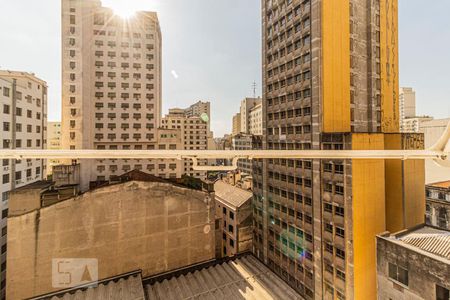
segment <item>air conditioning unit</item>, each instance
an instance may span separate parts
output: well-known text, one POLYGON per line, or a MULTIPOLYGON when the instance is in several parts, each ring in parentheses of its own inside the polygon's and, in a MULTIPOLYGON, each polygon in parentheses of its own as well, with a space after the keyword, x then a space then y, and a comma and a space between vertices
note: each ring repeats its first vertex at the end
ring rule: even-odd
POLYGON ((9 166, 4 166, 3 169, 3 171, 7 172, 8 170, 9 172, 9 166))

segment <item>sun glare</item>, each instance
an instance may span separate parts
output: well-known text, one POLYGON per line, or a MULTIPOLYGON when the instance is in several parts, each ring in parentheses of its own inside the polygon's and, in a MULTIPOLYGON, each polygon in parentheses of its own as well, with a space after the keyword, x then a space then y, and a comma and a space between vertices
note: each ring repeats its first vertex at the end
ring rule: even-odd
POLYGON ((126 0, 109 0, 107 1, 102 1, 106 7, 109 7, 113 10, 114 14, 126 19, 129 18, 133 17, 135 14, 139 9, 137 5, 136 6, 136 1, 126 0))

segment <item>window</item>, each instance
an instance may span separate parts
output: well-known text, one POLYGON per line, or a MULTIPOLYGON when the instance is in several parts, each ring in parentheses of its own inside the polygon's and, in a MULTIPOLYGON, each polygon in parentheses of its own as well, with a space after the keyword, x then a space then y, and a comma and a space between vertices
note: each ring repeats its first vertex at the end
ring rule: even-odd
POLYGON ((2 201, 4 202, 9 200, 9 192, 3 192, 2 195, 2 201))
POLYGON ((231 234, 232 233, 234 232, 234 228, 233 225, 228 225, 228 230, 231 234))
POLYGON ((10 180, 9 175, 10 174, 4 174, 2 179, 2 183, 5 184, 9 183, 10 180))
POLYGON ((408 270, 397 265, 392 263, 389 263, 388 266, 388 274, 390 278, 406 286, 408 286, 408 270))
POLYGON ((3 211, 2 209, 2 219, 9 217, 8 216, 8 209, 4 209, 3 211))
POLYGON ((10 95, 10 89, 6 87, 4 87, 3 90, 3 95, 7 97, 11 96, 10 95))
POLYGON ((446 288, 442 287, 438 285, 436 285, 436 300, 449 300, 450 298, 450 290, 446 288))
POLYGON ((234 220, 234 213, 230 211, 229 215, 230 219, 234 220))
MULTIPOLYGON (((5 104, 4 103, 3 110, 4 114, 10 114, 10 106, 5 104)), ((5 87, 4 89, 6 89, 5 87)))

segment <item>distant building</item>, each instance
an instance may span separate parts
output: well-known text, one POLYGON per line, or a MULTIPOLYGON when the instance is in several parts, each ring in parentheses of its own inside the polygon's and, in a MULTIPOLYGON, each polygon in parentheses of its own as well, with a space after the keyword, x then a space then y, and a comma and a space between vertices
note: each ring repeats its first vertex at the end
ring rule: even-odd
POLYGON ((413 88, 407 87, 402 87, 401 89, 400 87, 399 100, 400 122, 400 128, 401 132, 410 132, 408 131, 404 131, 408 129, 404 127, 403 121, 408 118, 412 118, 416 117, 416 96, 415 92, 413 88))
MULTIPOLYGON (((261 136, 256 136, 256 135, 240 133, 232 137, 232 150, 242 150, 249 151, 255 149, 261 149, 262 140, 261 136)), ((252 174, 252 161, 247 159, 240 159, 238 162, 238 169, 247 174, 252 174)))
MULTIPOLYGON (((240 109, 241 123, 241 132, 249 134, 250 133, 251 123, 250 118, 251 110, 262 103, 262 99, 260 98, 246 98, 241 101, 240 109)), ((262 110, 261 112, 261 121, 262 119, 262 110)), ((262 132, 262 128, 261 126, 261 130, 262 132)))
POLYGON ((416 133, 420 132, 420 127, 421 129, 422 124, 433 120, 433 118, 432 117, 424 116, 418 116, 416 117, 412 117, 403 119, 402 124, 402 132, 407 133, 416 133))
POLYGON ((422 225, 411 229, 394 234, 385 233, 377 236, 377 277, 378 299, 391 299, 400 300, 415 299, 438 300, 450 300, 450 232, 422 225))
POLYGON ((98 258, 98 279, 102 280, 141 269, 144 278, 215 259, 215 203, 212 186, 202 185, 194 188, 194 184, 179 181, 173 182, 137 171, 132 171, 118 177, 116 183, 108 184, 78 196, 58 199, 53 186, 47 183, 29 185, 13 191, 10 202, 13 208, 8 217, 8 264, 7 299, 22 299, 58 291, 52 285, 52 258, 98 258), (51 196, 52 201, 47 203, 44 200, 51 196))
MULTIPOLYGON (((34 74, 23 72, 0 70, 0 127, 0 150, 5 149, 47 149, 47 103, 48 95, 46 82, 38 78, 34 74)), ((1 164, 0 175, 1 213, 2 211, 0 222, 2 233, 0 244, 1 250, 0 262, 1 266, 0 275, 0 298, 4 298, 6 279, 6 251, 8 247, 6 243, 7 221, 10 193, 13 189, 44 179, 47 173, 45 160, 37 159, 15 160, 4 159, 1 164)))
POLYGON ((438 227, 442 229, 450 230, 450 179, 449 181, 433 183, 426 186, 426 223, 433 226, 438 227))
POLYGON ((233 116, 232 123, 232 135, 236 135, 242 132, 241 125, 241 115, 242 114, 238 113, 237 114, 233 116))
MULTIPOLYGON (((162 127, 168 130, 178 130, 180 133, 180 147, 176 149, 191 150, 208 150, 208 122, 199 116, 194 116, 190 117, 186 116, 183 109, 174 108, 169 110, 169 114, 164 117, 162 121, 162 127)), ((180 173, 203 179, 206 178, 206 171, 194 171, 192 167, 192 161, 188 159, 181 164, 180 173)), ((207 160, 199 160, 199 164, 203 165, 207 164, 207 160)))
POLYGON ((262 113, 263 115, 262 107, 262 103, 259 103, 250 109, 249 114, 249 119, 248 123, 249 123, 248 133, 253 135, 257 135, 261 136, 263 132, 262 127, 263 129, 262 118, 262 113))
MULTIPOLYGON (((450 123, 450 117, 445 119, 436 119, 429 121, 424 122, 420 124, 419 132, 424 133, 425 144, 425 148, 429 148, 433 146, 443 134, 446 128, 450 123)), ((426 175, 426 184, 437 182, 450 180, 450 173, 447 169, 437 165, 437 164, 430 160, 425 161, 426 175)))
MULTIPOLYGON (((207 117, 209 121, 210 117, 211 119, 211 115, 210 102, 208 101, 206 102, 198 101, 184 110, 186 116, 189 117, 207 117)), ((208 127, 208 130, 210 130, 210 127, 208 127)))
MULTIPOLYGON (((61 122, 48 122, 47 131, 47 145, 48 145, 47 149, 50 150, 60 150, 61 148, 61 122)), ((48 175, 52 174, 52 167, 54 166, 62 163, 62 161, 58 159, 51 159, 47 160, 47 164, 48 162, 47 173, 48 175)))
POLYGON ((253 232, 252 217, 252 207, 251 203, 252 197, 252 193, 231 185, 220 180, 219 180, 214 183, 214 188, 216 204, 216 216, 222 218, 223 238, 223 256, 233 256, 240 253, 251 251, 252 247, 252 236, 253 232))

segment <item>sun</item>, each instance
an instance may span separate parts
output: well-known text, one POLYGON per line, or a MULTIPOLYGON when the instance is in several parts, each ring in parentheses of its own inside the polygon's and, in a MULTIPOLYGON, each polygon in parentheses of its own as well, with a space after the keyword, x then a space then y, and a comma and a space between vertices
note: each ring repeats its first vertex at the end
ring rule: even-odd
POLYGON ((113 10, 114 14, 126 19, 133 17, 139 9, 138 5, 136 0, 103 0, 102 2, 105 6, 110 8, 113 10))

